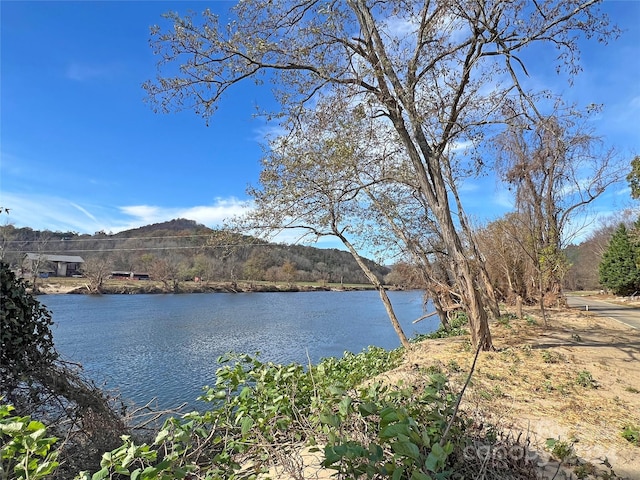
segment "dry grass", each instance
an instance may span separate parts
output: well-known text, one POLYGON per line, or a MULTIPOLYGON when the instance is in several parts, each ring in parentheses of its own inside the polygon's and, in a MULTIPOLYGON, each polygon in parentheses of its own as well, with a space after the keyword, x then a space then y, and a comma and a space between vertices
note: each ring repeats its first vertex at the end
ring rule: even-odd
MULTIPOLYGON (((490 425, 503 437, 528 439, 545 460, 546 440, 551 437, 572 445, 579 460, 573 460, 567 469, 553 460, 542 464, 539 471, 540 479, 615 478, 640 479, 640 448, 632 445, 621 436, 622 427, 629 424, 640 426, 640 333, 613 320, 574 310, 552 310, 546 328, 534 310, 529 310, 525 319, 492 324, 492 333, 496 351, 481 354, 470 385, 466 392, 462 406, 463 411, 478 424, 490 425), (611 464, 612 470, 603 464, 605 460, 611 464)), ((465 381, 474 356, 468 336, 420 342, 400 367, 383 375, 383 379, 394 384, 401 380, 414 385, 423 384, 425 375, 438 370, 448 375, 455 389, 461 388, 465 381)), ((268 477, 282 479, 305 478, 330 479, 333 472, 319 467, 320 457, 310 456, 306 450, 301 450, 297 457, 304 465, 295 476, 282 467, 272 469, 268 477)))
MULTIPOLYGON (((538 449, 543 449, 548 437, 575 443, 574 448, 580 458, 599 466, 606 457, 618 475, 629 478, 640 478, 640 448, 633 446, 621 436, 622 429, 629 424, 640 426, 640 332, 612 320, 573 310, 551 310, 548 327, 544 327, 533 309, 523 320, 514 319, 494 324, 491 328, 496 351, 481 353, 472 381, 463 401, 463 410, 481 422, 491 423, 503 430, 529 433, 538 449)), ((467 337, 438 340, 428 340, 417 345, 409 362, 387 375, 390 381, 418 382, 425 373, 436 370, 446 373, 457 388, 465 382, 474 355, 467 337)))

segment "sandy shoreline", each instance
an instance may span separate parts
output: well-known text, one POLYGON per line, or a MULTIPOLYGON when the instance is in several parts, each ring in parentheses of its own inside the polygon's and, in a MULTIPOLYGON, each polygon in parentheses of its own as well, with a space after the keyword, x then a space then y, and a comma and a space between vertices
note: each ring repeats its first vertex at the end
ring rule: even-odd
MULTIPOLYGON (((102 287, 100 294, 144 294, 199 293, 224 293, 259 292, 303 292, 326 291, 352 291, 373 290, 371 285, 352 285, 330 284, 324 285, 295 283, 291 284, 259 282, 210 282, 206 283, 200 282, 181 282, 176 292, 158 282, 150 281, 134 281, 108 280, 102 287)), ((38 285, 38 294, 91 294, 88 283, 82 279, 55 278, 39 280, 38 285)))

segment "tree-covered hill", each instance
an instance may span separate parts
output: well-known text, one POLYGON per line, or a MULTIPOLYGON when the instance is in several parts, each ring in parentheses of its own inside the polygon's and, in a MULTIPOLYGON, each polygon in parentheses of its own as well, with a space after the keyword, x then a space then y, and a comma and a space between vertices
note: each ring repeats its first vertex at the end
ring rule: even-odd
MULTIPOLYGON (((197 277, 207 281, 263 280, 272 281, 310 281, 356 283, 368 283, 355 261, 348 252, 335 249, 323 249, 307 246, 270 243, 253 237, 222 230, 211 229, 192 220, 177 219, 112 234, 97 232, 92 235, 69 232, 36 231, 30 228, 17 228, 11 225, 1 226, 0 245, 3 258, 14 267, 19 268, 26 252, 49 254, 78 255, 86 261, 85 268, 89 268, 98 261, 112 271, 130 271, 150 273, 155 279, 189 280, 197 277)), ((382 279, 390 270, 367 259, 371 270, 382 279)))

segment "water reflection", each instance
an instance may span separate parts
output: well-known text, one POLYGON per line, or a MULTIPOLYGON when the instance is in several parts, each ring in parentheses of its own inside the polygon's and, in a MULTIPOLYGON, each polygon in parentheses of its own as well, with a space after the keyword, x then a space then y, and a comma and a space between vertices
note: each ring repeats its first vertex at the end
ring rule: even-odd
MULTIPOLYGON (((201 386, 214 383, 218 357, 231 351, 252 354, 259 351, 262 361, 308 363, 308 358, 314 363, 327 356, 341 356, 344 351, 359 352, 371 344, 389 349, 399 347, 399 342, 375 291, 357 292, 263 293, 229 294, 140 295, 81 296, 69 295, 40 296, 40 301, 52 310, 55 325, 53 330, 56 347, 67 358, 81 363, 90 377, 120 391, 124 397, 143 404, 156 396, 161 407, 170 407, 185 402, 192 403, 201 392, 201 386)), ((390 292, 390 296, 407 336, 433 331, 437 326, 438 319, 432 317, 413 326, 412 321, 423 314, 422 293, 415 292, 390 292)))

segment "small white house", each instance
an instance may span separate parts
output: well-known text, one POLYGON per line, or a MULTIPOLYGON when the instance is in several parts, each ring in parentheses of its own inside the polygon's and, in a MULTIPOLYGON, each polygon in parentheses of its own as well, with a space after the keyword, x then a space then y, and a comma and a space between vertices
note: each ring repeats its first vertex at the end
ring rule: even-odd
POLYGON ((63 255, 57 255, 34 253, 26 253, 23 262, 23 271, 28 274, 37 275, 45 273, 60 277, 71 276, 80 270, 81 265, 84 261, 81 256, 63 255))

